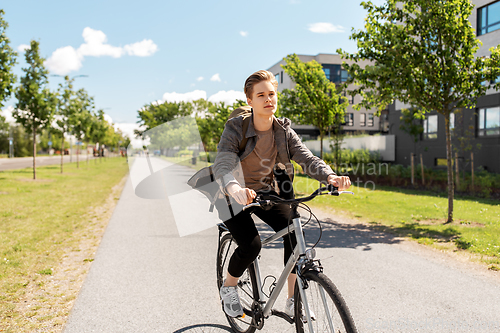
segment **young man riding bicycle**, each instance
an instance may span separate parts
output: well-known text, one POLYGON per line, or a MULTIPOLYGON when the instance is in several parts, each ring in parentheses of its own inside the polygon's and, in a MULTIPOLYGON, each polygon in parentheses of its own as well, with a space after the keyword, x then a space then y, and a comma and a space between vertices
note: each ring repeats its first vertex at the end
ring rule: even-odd
MULTIPOLYGON (((279 119, 274 116, 277 108, 277 82, 272 73, 262 70, 247 77, 244 88, 248 105, 252 107, 252 113, 246 133, 243 133, 243 116, 228 119, 218 146, 218 153, 213 166, 215 177, 221 184, 225 193, 232 197, 236 203, 242 206, 251 203, 258 194, 284 196, 277 187, 274 170, 277 165, 285 170, 291 185, 293 178, 293 160, 302 166, 306 174, 323 183, 331 184, 342 190, 349 188, 351 183, 348 177, 336 175, 326 163, 314 155, 300 140, 294 130, 290 128, 291 123, 289 119, 279 119), (233 172, 241 164, 244 186, 234 177, 233 172), (247 141, 244 150, 240 152, 240 143, 245 137, 247 141)), ((236 287, 239 278, 258 255, 261 249, 261 241, 250 212, 233 207, 238 213, 226 220, 221 214, 227 204, 225 200, 220 200, 215 203, 221 217, 236 241, 238 246, 229 262, 228 273, 220 292, 225 313, 233 318, 244 315, 236 287)), ((267 211, 261 210, 253 212, 277 232, 288 225, 288 221, 296 216, 288 204, 277 204, 267 211)), ((293 298, 296 275, 294 270, 288 277, 288 298, 284 312, 293 317, 293 298)), ((293 233, 283 237, 285 250, 284 259, 285 264, 292 253, 296 241, 293 233)))

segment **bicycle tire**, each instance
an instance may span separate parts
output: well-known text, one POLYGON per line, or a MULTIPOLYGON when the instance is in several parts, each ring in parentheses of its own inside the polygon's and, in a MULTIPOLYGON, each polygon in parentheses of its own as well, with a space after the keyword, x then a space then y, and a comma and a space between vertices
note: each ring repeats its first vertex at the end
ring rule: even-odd
MULTIPOLYGON (((238 286, 238 291, 245 313, 251 314, 252 308, 255 299, 258 299, 257 285, 255 271, 253 265, 250 265, 239 279, 238 286)), ((237 246, 236 242, 231 234, 227 234, 222 237, 220 242, 217 254, 217 281, 218 291, 222 287, 223 281, 227 274, 227 269, 229 261, 237 246)), ((223 311, 231 327, 235 332, 242 333, 255 333, 256 327, 252 325, 252 318, 249 314, 242 318, 234 318, 229 316, 223 311)))
MULTIPOLYGON (((358 333, 348 307, 340 292, 330 279, 322 273, 315 270, 308 270, 301 276, 307 281, 306 298, 310 308, 316 317, 312 320, 313 328, 315 333, 358 333), (328 306, 325 308, 320 289, 324 290, 325 300, 328 306)), ((297 333, 310 333, 309 328, 300 296, 298 283, 296 283, 294 293, 295 305, 295 324, 297 333)))

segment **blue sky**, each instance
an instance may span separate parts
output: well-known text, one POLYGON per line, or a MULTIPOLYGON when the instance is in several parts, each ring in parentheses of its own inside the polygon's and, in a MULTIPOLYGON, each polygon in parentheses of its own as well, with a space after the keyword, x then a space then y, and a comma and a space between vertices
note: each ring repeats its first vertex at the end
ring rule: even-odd
MULTIPOLYGON (((205 96, 213 99, 230 99, 242 95, 242 87, 246 77, 257 70, 269 68, 290 53, 314 55, 321 53, 334 53, 338 47, 351 52, 355 52, 355 42, 348 40, 352 27, 360 30, 366 13, 360 5, 361 0, 307 0, 203 1, 196 0, 170 1, 87 0, 83 1, 54 0, 48 1, 3 1, 4 19, 10 24, 7 33, 13 49, 20 50, 15 72, 20 78, 24 64, 23 45, 28 45, 32 39, 39 40, 42 56, 47 59, 46 64, 52 74, 89 75, 75 80, 75 88, 84 87, 95 99, 97 108, 102 108, 126 133, 137 120, 137 110, 147 103, 169 99, 185 99, 191 96, 205 96)), ((63 79, 51 76, 50 85, 54 90, 63 79)), ((11 98, 5 105, 12 106, 17 102, 11 98)))

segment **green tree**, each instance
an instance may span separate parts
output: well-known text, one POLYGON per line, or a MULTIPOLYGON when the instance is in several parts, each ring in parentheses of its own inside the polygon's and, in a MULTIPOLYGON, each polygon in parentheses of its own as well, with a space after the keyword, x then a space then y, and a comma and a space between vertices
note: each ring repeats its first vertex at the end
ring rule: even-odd
POLYGON ((291 90, 286 89, 279 95, 279 114, 287 117, 297 124, 306 124, 315 126, 319 129, 321 146, 320 151, 320 157, 323 158, 323 139, 327 130, 331 128, 337 121, 343 121, 345 110, 348 104, 347 98, 341 95, 338 88, 334 83, 327 79, 321 65, 314 60, 306 63, 302 62, 296 54, 291 54, 284 58, 286 64, 281 65, 284 70, 297 85, 291 90))
POLYGON ((8 141, 10 125, 6 122, 6 118, 4 117, 0 114, 0 153, 2 154, 9 151, 9 141, 8 141))
POLYGON ((11 125, 11 133, 13 140, 13 151, 15 157, 25 157, 33 155, 33 145, 31 141, 29 133, 26 132, 23 126, 19 125, 11 125))
MULTIPOLYGON (((139 120, 137 122, 145 132, 157 126, 171 121, 177 118, 193 115, 194 107, 193 103, 187 102, 179 102, 181 103, 170 102, 158 103, 154 102, 144 106, 138 112, 138 116, 139 120)), ((135 134, 141 135, 141 131, 135 134)))
POLYGON ((25 56, 28 67, 22 69, 25 74, 21 79, 21 84, 16 90, 15 95, 17 99, 16 109, 13 111, 13 115, 17 122, 23 125, 26 130, 32 134, 33 146, 33 178, 36 179, 36 139, 37 131, 50 125, 51 120, 56 106, 56 96, 48 89, 48 73, 43 64, 44 59, 39 55, 39 42, 32 40, 30 48, 26 50, 25 56))
POLYGON ((37 144, 38 147, 43 150, 49 150, 49 148, 51 148, 55 150, 61 150, 61 137, 60 133, 56 131, 52 128, 47 128, 42 130, 40 135, 39 136, 39 141, 37 144), (53 143, 49 146, 49 141, 53 143))
POLYGON ((4 107, 4 101, 11 95, 13 90, 13 86, 16 80, 16 77, 12 71, 13 66, 16 64, 16 58, 17 54, 10 46, 10 41, 6 34, 6 30, 8 27, 8 23, 2 18, 5 13, 3 9, 0 9, 0 108, 4 107))
POLYGON ((203 114, 199 113, 196 119, 200 135, 205 151, 209 152, 213 152, 217 151, 217 146, 229 116, 233 110, 242 105, 238 102, 232 106, 226 106, 224 102, 218 103, 206 102, 206 110, 204 110, 203 114))
MULTIPOLYGON (((451 133, 453 150, 463 159, 462 166, 459 159, 458 163, 463 172, 462 178, 465 182, 465 166, 471 163, 471 152, 481 149, 482 145, 480 144, 473 144, 475 137, 475 118, 477 113, 468 116, 465 114, 463 109, 457 109, 454 113, 454 123, 451 124, 451 133)), ((466 188, 466 186, 463 182, 461 188, 466 188)))
POLYGON ((76 94, 73 89, 73 83, 74 79, 70 79, 69 76, 65 76, 64 79, 65 80, 64 84, 59 84, 58 92, 57 107, 55 115, 57 120, 56 121, 58 128, 54 130, 57 131, 61 136, 61 173, 63 173, 64 149, 65 137, 64 137, 66 133, 72 133, 72 126, 73 119, 78 111, 76 94))
POLYGON ((90 140, 94 142, 99 148, 99 155, 101 163, 103 159, 101 159, 105 143, 106 137, 108 132, 108 128, 110 127, 109 123, 105 120, 104 116, 104 112, 101 108, 93 116, 89 132, 89 136, 90 140))
MULTIPOLYGON (((87 130, 90 125, 90 114, 94 107, 93 98, 89 96, 85 89, 82 88, 77 91, 73 104, 74 112, 68 117, 71 128, 71 132, 76 138, 78 142, 77 149, 77 168, 79 168, 79 161, 80 147, 85 138, 87 130)), ((88 150, 87 153, 88 156, 88 150)))
POLYGON ((478 97, 484 94, 490 83, 499 75, 500 55, 498 48, 492 48, 490 57, 474 57, 480 43, 468 19, 474 6, 468 0, 387 0, 385 4, 377 6, 370 1, 361 4, 368 11, 364 30, 354 31, 350 37, 357 42, 358 52, 350 55, 340 49, 336 51, 345 58, 356 61, 351 65, 344 63, 344 67, 352 78, 348 83, 355 82, 359 87, 351 93, 360 94, 363 98, 360 105, 370 108, 375 107, 380 111, 396 100, 415 106, 424 113, 436 111, 445 117, 448 177, 448 215, 447 222, 453 222, 453 204, 454 192, 450 127, 450 115, 455 109, 474 106, 478 97), (355 62, 368 59, 372 64, 362 68, 355 62))

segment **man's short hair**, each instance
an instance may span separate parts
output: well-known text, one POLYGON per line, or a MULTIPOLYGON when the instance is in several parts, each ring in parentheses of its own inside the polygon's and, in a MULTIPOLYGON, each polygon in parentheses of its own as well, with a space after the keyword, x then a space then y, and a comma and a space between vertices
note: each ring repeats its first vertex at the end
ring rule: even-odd
POLYGON ((278 86, 278 81, 277 81, 272 73, 268 71, 264 70, 259 70, 248 77, 245 82, 244 88, 244 92, 247 98, 252 98, 253 89, 254 85, 260 82, 264 81, 268 81, 272 83, 275 88, 276 91, 278 86))

